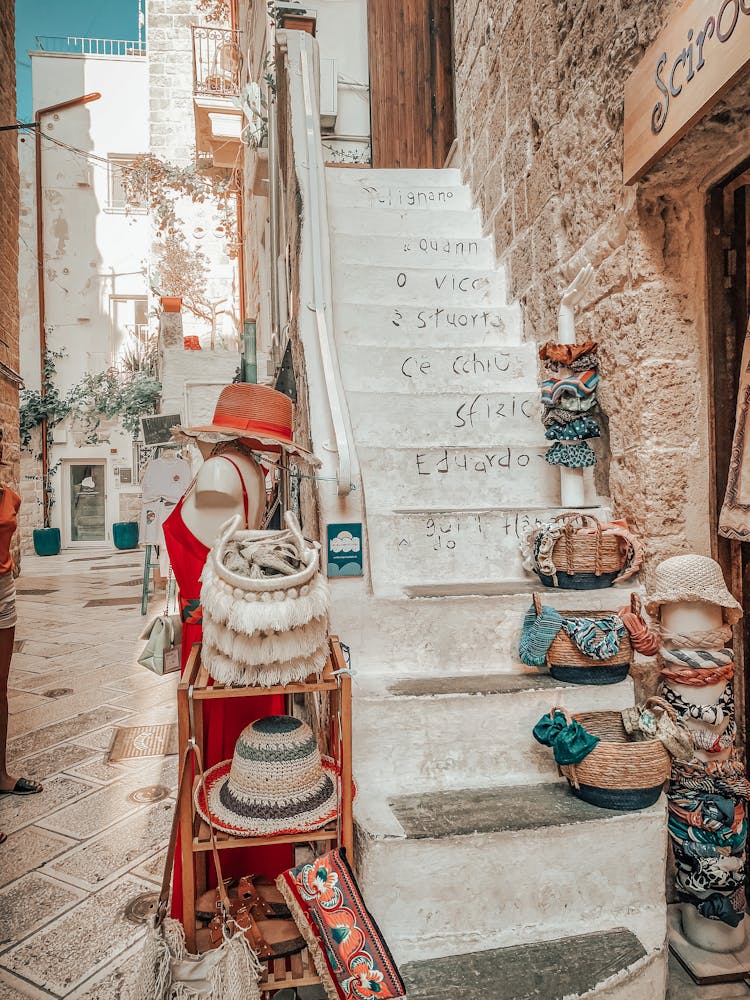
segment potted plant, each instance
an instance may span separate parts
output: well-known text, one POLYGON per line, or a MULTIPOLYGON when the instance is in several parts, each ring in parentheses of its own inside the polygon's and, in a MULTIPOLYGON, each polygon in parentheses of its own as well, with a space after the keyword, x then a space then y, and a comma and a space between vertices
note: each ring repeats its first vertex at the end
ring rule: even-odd
POLYGON ((49 527, 33 529, 33 545, 35 553, 40 556, 50 556, 59 554, 61 550, 61 538, 60 529, 49 527))

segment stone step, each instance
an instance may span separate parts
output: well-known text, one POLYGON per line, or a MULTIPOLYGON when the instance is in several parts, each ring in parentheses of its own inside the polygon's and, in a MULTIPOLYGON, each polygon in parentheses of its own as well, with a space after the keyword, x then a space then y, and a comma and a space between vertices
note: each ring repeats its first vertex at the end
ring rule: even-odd
MULTIPOLYGON (((370 569, 373 591, 380 596, 393 596, 423 593, 436 594, 465 593, 511 593, 521 584, 534 579, 523 569, 520 541, 531 528, 562 512, 560 508, 540 508, 534 509, 505 509, 433 511, 403 509, 391 511, 368 510, 367 526, 370 569)), ((599 516, 599 509, 588 509, 599 516)))
POLYGON ((547 463, 544 458, 549 445, 518 445, 505 439, 486 449, 466 448, 443 448, 359 447, 358 452, 368 509, 390 509, 402 507, 438 509, 459 508, 468 500, 482 507, 525 507, 536 504, 556 508, 560 503, 560 477, 558 468, 547 463))
POLYGON ((339 343, 378 345, 415 349, 421 346, 465 350, 516 345, 522 343, 520 306, 505 306, 490 308, 463 306, 459 308, 423 305, 357 303, 346 299, 337 299, 334 309, 334 326, 336 338, 339 343))
POLYGON ((455 307, 481 309, 505 306, 505 281, 503 272, 492 270, 452 268, 443 269, 411 267, 401 269, 395 266, 361 262, 340 258, 333 267, 333 291, 334 301, 362 302, 411 305, 416 302, 431 306, 455 307))
POLYGON ((489 237, 455 238, 444 238, 433 236, 414 236, 407 238, 400 236, 382 236, 363 234, 358 235, 341 233, 334 236, 333 249, 336 257, 364 261, 370 261, 376 264, 389 263, 398 266, 413 266, 435 268, 454 266, 474 268, 494 268, 494 243, 489 237))
POLYGON ((635 812, 617 812, 594 807, 574 797, 564 781, 549 784, 396 796, 387 803, 376 796, 359 795, 355 801, 358 879, 364 897, 399 963, 420 960, 553 939, 564 936, 623 928, 635 933, 648 953, 661 947, 667 934, 664 889, 666 853, 665 798, 649 809, 635 812))
POLYGON ((556 781, 557 769, 552 752, 532 739, 533 726, 554 706, 563 706, 571 712, 618 711, 635 704, 632 680, 612 685, 594 686, 563 684, 541 670, 532 674, 460 675, 449 677, 391 680, 385 675, 355 676, 354 725, 356 734, 354 768, 358 792, 366 797, 447 791, 556 781), (398 762, 398 766, 383 768, 383 760, 398 762))
POLYGON ((466 393, 457 392, 423 393, 413 397, 391 392, 348 392, 350 414, 357 443, 369 446, 391 443, 422 448, 458 447, 491 448, 498 439, 539 446, 545 443, 539 392, 530 386, 526 391, 512 392, 466 393))
POLYGON ((456 187, 462 184, 460 169, 454 168, 411 168, 407 169, 395 168, 345 168, 327 167, 326 174, 329 190, 347 187, 356 187, 364 183, 380 185, 408 186, 412 185, 438 187, 443 186, 456 187))
POLYGON ((346 391, 375 391, 405 393, 416 395, 441 392, 490 393, 499 390, 529 392, 537 390, 537 362, 535 346, 528 344, 482 349, 445 348, 360 345, 344 344, 339 350, 339 359, 346 391))
POLYGON ((391 183, 370 179, 346 184, 328 183, 328 205, 373 209, 393 209, 420 212, 467 209, 472 209, 471 193, 467 186, 442 184, 436 186, 426 183, 391 183))
POLYGON ((648 956, 640 940, 624 927, 546 941, 410 963, 400 969, 410 1000, 576 1000, 595 996, 623 1000, 656 1000, 664 996, 666 985, 666 948, 648 956))
POLYGON ((543 603, 560 609, 614 611, 629 604, 631 591, 637 587, 626 584, 594 591, 581 591, 545 589, 533 575, 526 582, 524 592, 492 596, 416 597, 408 600, 372 597, 365 579, 339 581, 334 596, 345 593, 345 599, 334 600, 331 608, 332 630, 352 647, 356 676, 364 681, 370 676, 390 676, 399 681, 407 677, 420 678, 505 672, 516 673, 524 669, 516 655, 524 616, 530 605, 532 590, 540 592, 543 603))
POLYGON ((340 205, 329 202, 328 211, 329 224, 334 234, 341 233, 379 235, 393 235, 409 237, 433 236, 470 238, 473 234, 477 239, 483 235, 480 213, 477 208, 455 209, 441 207, 439 211, 428 211, 379 207, 354 209, 351 205, 340 205))

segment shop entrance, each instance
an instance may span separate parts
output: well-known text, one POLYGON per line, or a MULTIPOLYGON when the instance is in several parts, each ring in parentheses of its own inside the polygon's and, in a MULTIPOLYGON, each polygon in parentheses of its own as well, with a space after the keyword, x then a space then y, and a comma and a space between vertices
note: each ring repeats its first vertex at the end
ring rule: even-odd
POLYGON ((368 37, 371 101, 372 163, 373 168, 443 168, 455 136, 452 27, 452 0, 368 0, 368 37))
POLYGON ((63 479, 65 507, 64 520, 64 537, 66 545, 101 544, 106 540, 106 518, 105 465, 103 461, 75 463, 65 461, 61 471, 63 479))
POLYGON ((750 660, 750 541, 738 541, 722 538, 718 533, 719 516, 727 487, 734 432, 742 353, 747 329, 750 309, 750 158, 709 192, 707 205, 709 313, 713 391, 712 409, 713 429, 713 452, 712 527, 716 556, 733 591, 742 604, 745 612, 742 628, 735 628, 736 671, 735 688, 739 736, 746 753, 750 728, 750 691, 744 667, 750 660))

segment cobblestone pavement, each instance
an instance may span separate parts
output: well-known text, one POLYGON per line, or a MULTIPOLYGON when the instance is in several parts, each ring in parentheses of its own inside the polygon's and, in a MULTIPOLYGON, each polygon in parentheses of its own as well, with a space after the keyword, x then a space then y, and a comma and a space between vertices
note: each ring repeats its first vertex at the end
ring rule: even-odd
MULTIPOLYGON (((126 996, 128 958, 137 950, 143 926, 128 915, 128 905, 141 894, 157 891, 176 789, 177 756, 151 758, 112 764, 107 759, 115 726, 176 722, 175 675, 159 678, 135 662, 143 643, 138 638, 147 620, 139 615, 143 553, 79 550, 48 558, 25 556, 18 587, 18 622, 9 693, 9 769, 44 782, 44 793, 27 798, 6 797, 0 801, 0 829, 9 835, 0 849, 0 1000, 34 997, 109 1000, 126 996)), ((160 612, 164 596, 152 598, 150 615, 160 612)))
MULTIPOLYGON (((176 790, 177 756, 111 764, 107 758, 115 726, 176 722, 175 674, 161 679, 137 664, 144 623, 162 610, 163 594, 152 599, 148 618, 140 616, 142 553, 83 550, 48 558, 25 556, 18 588, 18 622, 9 693, 9 757, 12 773, 41 779, 46 787, 40 796, 0 799, 0 829, 9 835, 0 849, 0 1000, 55 997, 76 1000, 124 1000, 143 926, 127 913, 130 904, 142 894, 157 892, 176 790)), ((723 1000, 750 995, 743 983, 698 989, 673 961, 670 996, 680 1000, 723 1000)))

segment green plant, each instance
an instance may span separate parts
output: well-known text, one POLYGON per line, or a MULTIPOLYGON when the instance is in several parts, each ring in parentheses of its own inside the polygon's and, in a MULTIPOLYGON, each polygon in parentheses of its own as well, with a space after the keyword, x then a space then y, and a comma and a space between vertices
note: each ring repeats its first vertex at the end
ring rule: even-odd
MULTIPOLYGON (((47 428, 48 446, 52 441, 52 430, 67 416, 68 410, 65 398, 61 396, 54 380, 56 372, 56 360, 64 356, 65 351, 52 351, 48 349, 45 353, 42 372, 42 390, 23 390, 20 395, 19 418, 20 444, 23 450, 31 451, 33 431, 46 421, 47 428)), ((41 453, 35 457, 40 458, 41 453)))
POLYGON ((237 183, 234 173, 227 174, 217 171, 201 171, 194 165, 180 167, 151 153, 136 157, 132 166, 123 172, 123 186, 130 202, 146 207, 153 216, 158 235, 167 238, 171 236, 185 240, 178 204, 180 198, 187 197, 196 205, 212 201, 215 205, 215 214, 225 233, 226 254, 232 259, 237 257, 236 200, 237 183))
POLYGON ((81 430, 86 444, 103 443, 99 431, 103 420, 119 419, 123 427, 135 440, 140 432, 140 417, 155 412, 161 391, 161 384, 151 372, 140 369, 129 371, 119 368, 110 368, 103 372, 86 375, 71 391, 66 400, 69 406, 69 414, 81 430))

